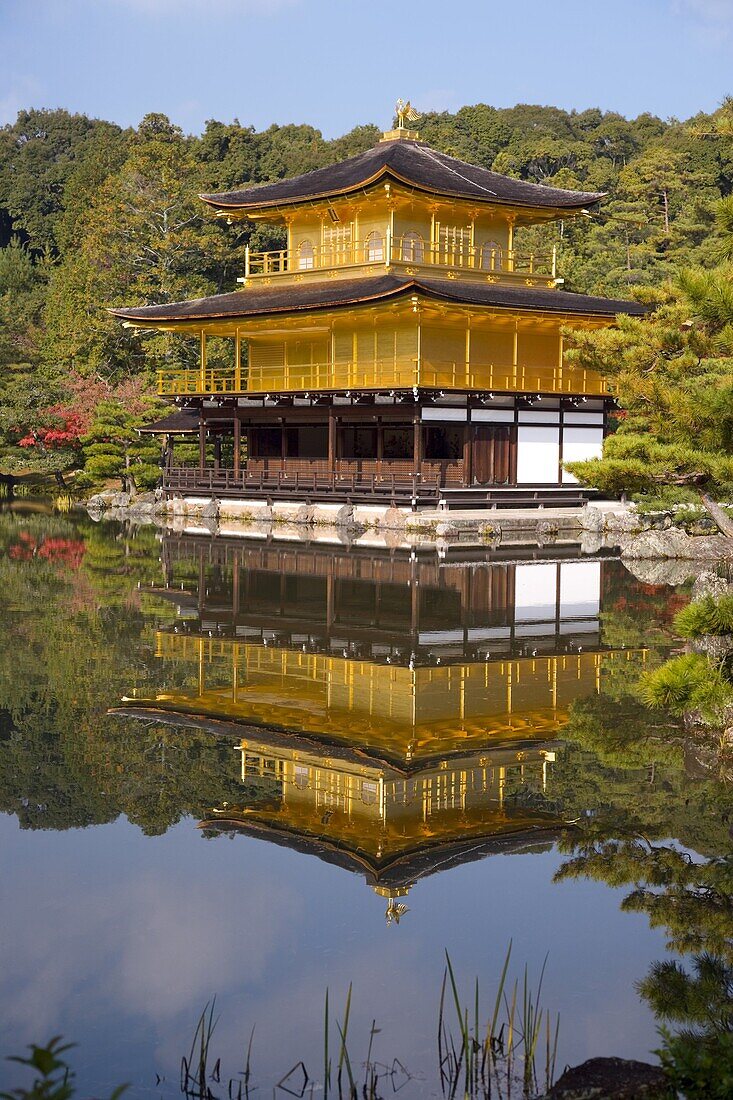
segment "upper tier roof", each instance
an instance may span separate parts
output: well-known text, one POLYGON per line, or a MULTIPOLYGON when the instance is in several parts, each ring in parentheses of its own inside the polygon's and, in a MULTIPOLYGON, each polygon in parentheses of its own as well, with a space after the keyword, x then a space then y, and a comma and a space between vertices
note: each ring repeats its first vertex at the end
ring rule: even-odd
POLYGON ((619 313, 642 315, 647 310, 637 302, 602 298, 554 289, 520 287, 507 285, 386 274, 382 276, 296 284, 279 287, 255 288, 176 303, 110 309, 113 316, 144 326, 147 321, 153 327, 162 323, 223 319, 344 307, 393 298, 412 292, 458 304, 496 307, 511 310, 611 317, 619 313))
POLYGON ((231 192, 200 195, 204 201, 223 211, 240 209, 255 211, 343 195, 365 187, 387 177, 429 193, 481 202, 530 208, 546 208, 578 211, 600 200, 605 193, 590 193, 552 188, 507 177, 436 151, 423 142, 410 140, 384 141, 365 152, 335 164, 287 179, 231 192))

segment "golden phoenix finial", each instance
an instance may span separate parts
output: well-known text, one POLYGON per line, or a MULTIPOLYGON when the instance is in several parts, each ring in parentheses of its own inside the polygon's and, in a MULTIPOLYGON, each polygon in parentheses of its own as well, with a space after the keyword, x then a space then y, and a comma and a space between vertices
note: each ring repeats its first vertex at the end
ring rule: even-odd
POLYGON ((398 128, 402 129, 406 128, 406 124, 418 121, 421 116, 412 106, 409 100, 405 101, 399 98, 396 103, 396 112, 398 128))
POLYGON ((400 919, 405 913, 409 912, 408 906, 403 903, 395 903, 394 899, 390 899, 385 914, 387 927, 393 923, 400 925, 400 919))

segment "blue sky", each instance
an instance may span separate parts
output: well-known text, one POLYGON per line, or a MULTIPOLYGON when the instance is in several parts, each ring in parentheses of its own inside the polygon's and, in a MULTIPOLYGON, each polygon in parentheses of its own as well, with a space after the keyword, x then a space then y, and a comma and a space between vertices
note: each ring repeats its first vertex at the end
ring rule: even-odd
POLYGON ((332 138, 365 121, 388 125, 396 96, 409 97, 419 108, 455 110, 463 104, 484 102, 501 107, 524 101, 581 109, 596 106, 632 115, 648 110, 664 117, 687 117, 699 110, 713 110, 732 89, 733 0, 413 0, 42 0, 0 0, 0 40, 4 57, 0 78, 0 123, 13 120, 19 107, 58 106, 133 125, 148 111, 163 111, 188 132, 200 132, 206 119, 239 120, 260 129, 272 123, 308 122, 332 138))

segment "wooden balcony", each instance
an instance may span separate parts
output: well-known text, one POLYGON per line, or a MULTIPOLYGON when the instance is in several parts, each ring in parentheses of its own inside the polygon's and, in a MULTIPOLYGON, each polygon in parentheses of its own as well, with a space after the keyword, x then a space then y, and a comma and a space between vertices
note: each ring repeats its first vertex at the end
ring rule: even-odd
POLYGON ((292 282, 310 276, 316 277, 327 273, 353 276, 361 269, 381 269, 408 270, 412 273, 431 274, 434 278, 455 270, 487 280, 508 283, 530 279, 538 284, 554 286, 558 281, 556 250, 546 254, 501 248, 497 246, 439 243, 418 240, 413 236, 393 237, 388 232, 385 236, 337 245, 314 246, 305 253, 302 248, 285 249, 263 252, 246 251, 244 283, 275 277, 292 282))
POLYGON ((327 461, 264 458, 249 460, 243 470, 193 466, 168 467, 163 474, 163 488, 170 492, 216 495, 222 497, 246 497, 291 498, 340 501, 365 500, 413 504, 437 503, 445 486, 460 487, 463 483, 463 461, 423 462, 417 475, 411 462, 364 460, 339 460, 331 467, 327 461))
POLYGON ((429 362, 412 359, 399 360, 389 359, 362 364, 353 362, 261 367, 182 369, 166 369, 158 372, 158 393, 163 396, 254 394, 425 388, 429 389, 598 395, 610 393, 605 381, 599 374, 570 366, 478 365, 462 362, 429 362))

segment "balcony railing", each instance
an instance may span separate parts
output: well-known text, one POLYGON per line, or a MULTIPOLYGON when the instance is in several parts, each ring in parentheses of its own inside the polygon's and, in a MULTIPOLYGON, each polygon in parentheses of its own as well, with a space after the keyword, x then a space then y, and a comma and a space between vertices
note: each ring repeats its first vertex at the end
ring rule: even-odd
POLYGON ((547 254, 503 249, 494 244, 473 245, 445 242, 433 244, 408 236, 392 238, 388 232, 386 236, 334 245, 304 247, 263 252, 245 251, 245 278, 287 274, 302 274, 312 271, 376 264, 383 265, 431 266, 475 272, 487 276, 492 274, 555 279, 557 270, 556 249, 547 254))
POLYGON ((511 392, 565 393, 597 395, 609 393, 605 380, 598 374, 574 366, 476 365, 459 362, 443 362, 389 359, 362 364, 351 362, 272 367, 249 366, 237 371, 233 368, 167 369, 158 372, 158 393, 163 396, 255 394, 344 390, 409 389, 414 388, 472 390, 511 392))
POLYGON ((419 475, 414 473, 410 464, 370 461, 337 461, 332 467, 326 462, 303 460, 249 459, 244 470, 179 466, 167 468, 163 474, 163 486, 166 490, 179 493, 193 492, 224 496, 260 495, 265 493, 274 499, 279 497, 290 498, 294 495, 309 494, 337 500, 356 498, 368 498, 374 500, 437 503, 442 485, 461 485, 463 464, 456 462, 442 462, 422 463, 419 475))

